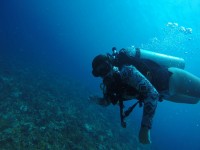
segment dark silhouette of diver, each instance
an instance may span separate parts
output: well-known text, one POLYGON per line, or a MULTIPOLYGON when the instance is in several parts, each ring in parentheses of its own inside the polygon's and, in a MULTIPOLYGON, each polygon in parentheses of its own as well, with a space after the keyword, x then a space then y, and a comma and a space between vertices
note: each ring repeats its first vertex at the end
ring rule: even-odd
POLYGON ((112 49, 113 53, 112 54, 100 55, 96 56, 93 60, 92 65, 92 74, 96 77, 101 77, 103 80, 101 87, 103 91, 103 97, 93 96, 90 97, 91 100, 103 106, 107 106, 112 103, 113 104, 119 104, 120 108, 121 123, 124 128, 126 125, 124 118, 128 116, 137 104, 144 105, 143 110, 143 114, 139 136, 139 141, 144 144, 148 144, 151 143, 150 134, 150 130, 152 127, 152 123, 158 101, 162 101, 163 99, 178 103, 182 103, 195 104, 199 102, 200 96, 200 79, 192 74, 184 70, 185 64, 184 60, 181 58, 166 55, 152 52, 150 51, 132 47, 125 49, 121 49, 118 53, 115 47, 112 49), (126 111, 123 110, 123 102, 127 100, 131 100, 136 98, 138 101, 126 111))

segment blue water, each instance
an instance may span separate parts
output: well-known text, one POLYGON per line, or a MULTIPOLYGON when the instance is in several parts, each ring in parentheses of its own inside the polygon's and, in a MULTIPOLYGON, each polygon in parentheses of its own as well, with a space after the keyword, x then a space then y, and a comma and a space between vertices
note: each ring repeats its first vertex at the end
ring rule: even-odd
MULTIPOLYGON (((84 83, 96 92, 100 93, 99 86, 100 80, 93 77, 91 73, 91 62, 94 56, 100 53, 108 53, 114 45, 119 49, 125 47, 132 45, 139 47, 149 48, 150 50, 182 57, 186 60, 186 70, 191 72, 200 77, 199 67, 200 59, 199 45, 200 25, 200 1, 196 0, 150 0, 111 0, 113 1, 103 0, 99 1, 89 0, 85 1, 81 0, 56 0, 0 0, 0 57, 2 65, 11 64, 20 68, 31 66, 41 69, 62 74, 73 78, 84 83), (182 26, 192 28, 193 34, 186 35, 166 26, 168 22, 178 23, 178 27, 182 26)), ((157 150, 173 150, 177 149, 186 150, 200 150, 200 104, 195 105, 177 104, 164 101, 158 105, 152 131, 152 149, 157 150)))

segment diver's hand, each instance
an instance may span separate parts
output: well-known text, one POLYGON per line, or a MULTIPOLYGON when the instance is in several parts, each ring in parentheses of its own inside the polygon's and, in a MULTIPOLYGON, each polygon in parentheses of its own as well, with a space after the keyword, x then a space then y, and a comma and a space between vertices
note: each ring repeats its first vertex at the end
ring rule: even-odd
POLYGON ((90 102, 98 104, 102 106, 108 106, 110 103, 105 99, 95 95, 91 95, 90 97, 89 95, 89 100, 90 102))
POLYGON ((99 102, 101 98, 99 96, 95 95, 90 95, 88 99, 90 101, 88 102, 98 103, 99 102))
POLYGON ((149 129, 146 127, 141 127, 140 130, 139 135, 139 139, 140 143, 145 144, 151 144, 151 140, 150 137, 151 139, 150 134, 150 129, 149 129))

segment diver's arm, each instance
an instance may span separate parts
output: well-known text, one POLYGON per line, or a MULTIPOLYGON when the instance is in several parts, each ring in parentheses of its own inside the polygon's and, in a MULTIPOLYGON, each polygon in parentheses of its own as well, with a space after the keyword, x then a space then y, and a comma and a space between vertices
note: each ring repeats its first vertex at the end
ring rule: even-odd
POLYGON ((104 97, 102 98, 100 98, 98 104, 105 107, 110 105, 111 104, 109 100, 104 97))
POLYGON ((150 139, 144 139, 148 137, 149 131, 151 129, 152 125, 153 116, 154 116, 157 105, 157 100, 158 102, 159 95, 157 91, 151 83, 134 67, 132 66, 124 66, 121 72, 121 76, 123 80, 124 81, 138 90, 140 94, 144 99, 144 104, 143 115, 141 124, 140 137, 140 142, 145 144, 150 143, 150 139))
POLYGON ((89 97, 89 100, 94 103, 105 107, 109 105, 110 105, 111 102, 110 101, 105 95, 102 97, 94 95, 93 95, 89 97))
POLYGON ((152 125, 152 123, 155 112, 157 106, 158 98, 159 100, 159 95, 157 91, 147 79, 146 78, 140 82, 138 86, 144 86, 139 88, 144 88, 148 91, 141 91, 141 93, 144 97, 144 101, 143 116, 141 126, 144 127, 148 127, 146 128, 151 129, 152 125))

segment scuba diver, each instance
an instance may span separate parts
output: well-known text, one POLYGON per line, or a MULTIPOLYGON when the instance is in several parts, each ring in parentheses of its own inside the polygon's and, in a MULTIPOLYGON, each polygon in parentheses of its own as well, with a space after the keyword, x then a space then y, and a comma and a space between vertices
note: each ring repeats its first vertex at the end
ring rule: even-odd
POLYGON ((126 49, 122 49, 118 52, 115 47, 112 48, 113 53, 104 55, 102 54, 98 55, 93 59, 92 66, 92 73, 94 77, 100 77, 103 79, 103 83, 101 84, 101 88, 103 91, 103 97, 95 96, 91 96, 90 100, 98 104, 103 106, 107 106, 112 103, 113 105, 118 104, 120 107, 120 111, 121 123, 122 127, 126 127, 126 123, 124 120, 132 111, 137 104, 139 104, 141 108, 143 105, 143 114, 141 123, 141 127, 139 133, 139 139, 140 143, 145 144, 151 144, 150 131, 152 127, 152 123, 158 101, 168 100, 174 102, 178 103, 197 104, 200 99, 200 79, 192 74, 184 70, 185 64, 184 59, 176 57, 153 52, 146 50, 133 47, 130 47, 126 49), (124 107, 123 102, 128 100, 132 100, 134 99, 138 100, 134 105, 130 107, 125 111, 123 109, 124 107))

